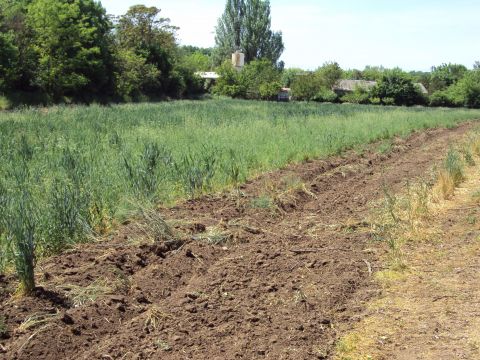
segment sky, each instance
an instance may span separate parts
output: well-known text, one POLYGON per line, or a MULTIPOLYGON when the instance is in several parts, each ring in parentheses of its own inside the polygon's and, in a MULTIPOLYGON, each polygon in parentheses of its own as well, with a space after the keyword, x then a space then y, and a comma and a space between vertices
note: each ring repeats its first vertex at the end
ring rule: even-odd
MULTIPOLYGON (((305 69, 314 69, 329 61, 337 61, 343 69, 362 69, 367 65, 381 65, 390 68, 399 66, 405 70, 415 70, 428 71, 434 65, 445 63, 461 63, 470 68, 476 60, 480 60, 480 20, 480 0, 288 0, 271 0, 272 30, 282 31, 285 49, 281 59, 286 62, 286 67, 299 67, 305 69)), ((172 25, 179 26, 178 37, 180 44, 204 47, 213 47, 215 43, 214 38, 215 26, 224 9, 226 0, 100 0, 109 14, 120 15, 125 13, 131 5, 140 4, 161 8, 161 16, 170 18, 172 25)))

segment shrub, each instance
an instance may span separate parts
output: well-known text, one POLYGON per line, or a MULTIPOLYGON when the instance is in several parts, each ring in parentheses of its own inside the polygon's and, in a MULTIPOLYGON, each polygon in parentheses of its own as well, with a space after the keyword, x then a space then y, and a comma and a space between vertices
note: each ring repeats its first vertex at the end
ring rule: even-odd
POLYGON ((11 105, 9 100, 5 97, 4 96, 0 96, 0 111, 5 110, 6 110, 10 109, 11 105))
POLYGON ((437 106, 450 107, 463 106, 464 100, 462 96, 458 92, 454 91, 453 87, 445 90, 440 90, 433 93, 430 97, 429 102, 430 106, 437 106))
POLYGON ((305 74, 297 75, 293 81, 291 87, 292 97, 297 100, 310 101, 314 99, 318 92, 321 85, 318 78, 315 74, 311 73, 307 73, 305 74))
POLYGON ((244 66, 241 72, 236 71, 228 60, 217 69, 220 76, 214 89, 214 93, 221 95, 226 95, 234 98, 238 97, 250 99, 259 99, 270 100, 276 97, 281 87, 281 74, 274 64, 267 60, 255 60, 244 66))
POLYGON ((371 101, 369 101, 370 96, 369 91, 361 87, 357 87, 353 92, 345 94, 341 99, 342 102, 354 103, 355 104, 367 104, 371 101))
POLYGON ((217 72, 219 76, 220 76, 212 90, 214 94, 221 95, 229 96, 233 98, 244 97, 246 92, 243 86, 240 85, 240 75, 238 71, 234 68, 230 61, 226 60, 221 66, 217 68, 217 72))
POLYGON ((246 98, 251 99, 273 99, 277 94, 281 87, 280 77, 281 75, 275 65, 268 60, 254 60, 245 66, 240 73, 240 85, 246 89, 246 98))
POLYGON ((115 59, 115 67, 116 69, 114 73, 115 79, 116 93, 124 100, 129 101, 145 92, 146 87, 158 86, 158 78, 161 72, 152 64, 147 63, 147 59, 142 56, 135 53, 135 51, 128 49, 118 49, 115 59))
POLYGON ((443 90, 433 93, 430 98, 430 106, 464 106, 474 108, 480 107, 480 70, 474 70, 466 73, 463 78, 456 83, 443 90))
POLYGON ((338 98, 337 94, 333 91, 327 88, 321 88, 316 94, 313 99, 313 100, 321 102, 336 102, 338 98))
POLYGON ((399 69, 394 69, 392 70, 385 71, 380 80, 372 90, 372 95, 381 99, 383 104, 387 105, 412 105, 424 103, 423 97, 418 88, 414 84, 410 75, 399 69), (389 99, 393 99, 393 103, 391 104, 392 101, 389 99))

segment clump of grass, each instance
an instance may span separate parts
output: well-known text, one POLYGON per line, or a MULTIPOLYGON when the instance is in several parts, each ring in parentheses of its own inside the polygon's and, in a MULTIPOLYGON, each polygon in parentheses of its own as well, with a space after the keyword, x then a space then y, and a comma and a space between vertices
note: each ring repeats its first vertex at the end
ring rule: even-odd
POLYGON ((480 190, 476 191, 472 196, 472 197, 476 202, 480 202, 480 190))
POLYGON ((57 288, 66 292, 66 296, 71 300, 74 307, 79 307, 84 305, 90 302, 94 302, 98 299, 113 292, 112 289, 109 285, 109 281, 106 279, 97 279, 87 286, 81 286, 70 284, 59 286, 57 288))
POLYGON ((158 328, 162 321, 163 320, 171 318, 171 315, 165 313, 155 306, 153 306, 147 311, 144 326, 144 330, 150 333, 154 331, 158 328))
POLYGON ((437 191, 443 199, 449 199, 453 194, 455 189, 464 179, 464 164, 458 152, 454 149, 450 148, 439 172, 436 187, 437 191))
POLYGON ((139 206, 139 210, 140 218, 135 226, 143 235, 143 240, 150 243, 169 242, 175 241, 179 240, 175 233, 169 225, 164 219, 159 211, 152 209, 146 208, 142 206, 139 206))
MULTIPOLYGON (((194 198, 199 195, 200 195, 205 191, 212 189, 212 181, 217 170, 216 164, 217 160, 216 150, 207 148, 204 145, 202 153, 196 155, 190 154, 183 156, 181 161, 174 164, 178 175, 182 180, 185 191, 190 198, 194 198)), ((238 171, 233 167, 229 172, 238 171)), ((238 175, 230 173, 230 175, 235 177, 238 175)))
POLYGON ((392 149, 392 141, 390 140, 385 140, 381 142, 377 149, 377 152, 381 154, 385 154, 389 153, 392 149))
POLYGON ((263 209, 273 209, 275 208, 275 204, 274 199, 267 195, 261 195, 258 197, 256 197, 252 199, 251 198, 250 205, 252 208, 263 209))
POLYGON ((36 244, 35 240, 36 228, 36 217, 30 197, 28 193, 24 192, 22 196, 14 206, 15 215, 11 214, 8 219, 9 225, 7 238, 10 237, 14 244, 14 251, 13 256, 17 275, 20 280, 22 293, 29 294, 35 289, 35 280, 34 273, 36 262, 35 248, 36 244))
POLYGON ((232 233, 228 231, 222 229, 218 226, 211 226, 213 227, 208 227, 206 232, 199 234, 195 235, 195 240, 205 241, 206 242, 213 245, 219 245, 227 243, 228 241, 232 239, 232 233))
POLYGON ((447 156, 444 162, 444 168, 449 175, 452 179, 456 187, 464 180, 464 165, 457 151, 450 149, 447 154, 447 156))
POLYGON ((130 291, 132 287, 132 283, 130 278, 120 269, 116 267, 115 266, 112 270, 112 271, 115 276, 116 280, 114 284, 115 291, 120 291, 120 292, 128 294, 130 291))
POLYGON ((7 110, 9 110, 11 108, 11 104, 9 100, 5 97, 4 96, 0 96, 0 111, 7 110))
POLYGON ((6 323, 6 319, 4 315, 0 315, 0 339, 4 337, 8 334, 8 328, 6 323))
POLYGON ((53 313, 37 313, 27 317, 20 325, 16 330, 16 332, 24 333, 25 332, 32 329, 37 328, 50 322, 54 320, 59 317, 58 313, 51 314, 53 313))
POLYGON ((161 339, 157 339, 155 342, 155 346, 160 349, 164 351, 171 351, 172 349, 170 345, 165 341, 161 339))
POLYGON ((430 193, 430 188, 426 182, 422 180, 414 184, 407 184, 405 194, 401 195, 394 194, 389 190, 387 186, 383 186, 384 197, 381 205, 374 214, 373 227, 373 235, 377 240, 384 241, 388 247, 390 260, 389 265, 390 270, 395 271, 404 271, 407 267, 403 251, 403 244, 408 240, 421 238, 424 234, 419 233, 421 222, 428 217, 429 213, 430 193))

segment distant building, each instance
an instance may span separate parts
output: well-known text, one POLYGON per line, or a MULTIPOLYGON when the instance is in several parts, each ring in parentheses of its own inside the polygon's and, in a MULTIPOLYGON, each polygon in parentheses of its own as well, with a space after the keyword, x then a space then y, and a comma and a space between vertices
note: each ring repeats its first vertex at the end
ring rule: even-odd
POLYGON ((291 89, 289 88, 281 88, 277 96, 277 101, 282 102, 289 102, 291 99, 291 89))
POLYGON ((196 75, 203 79, 208 80, 217 80, 220 76, 220 75, 214 72, 196 72, 195 75, 196 75))
POLYGON ((419 88, 420 92, 425 95, 428 95, 428 91, 425 86, 421 83, 417 83, 413 84, 418 87, 416 88, 419 88))
POLYGON ((241 71, 243 68, 245 64, 245 54, 237 50, 236 52, 232 54, 232 64, 234 68, 238 71, 241 71))
MULTIPOLYGON (((331 89, 340 96, 353 92, 359 88, 366 90, 370 90, 377 85, 377 81, 357 80, 339 80, 331 89)), ((425 86, 421 83, 415 83, 414 85, 419 89, 421 93, 427 95, 428 91, 425 86)))
POLYGON ((355 91, 356 89, 361 88, 366 90, 370 90, 378 83, 374 81, 360 80, 339 80, 332 88, 332 90, 336 93, 341 96, 355 91))

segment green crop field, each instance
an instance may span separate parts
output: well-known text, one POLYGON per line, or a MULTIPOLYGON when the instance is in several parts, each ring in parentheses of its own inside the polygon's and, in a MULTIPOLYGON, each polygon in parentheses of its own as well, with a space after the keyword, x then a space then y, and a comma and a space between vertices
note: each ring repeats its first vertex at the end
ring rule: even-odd
POLYGON ((405 136, 415 130, 441 126, 451 127, 465 120, 480 118, 480 110, 412 108, 301 103, 287 103, 249 102, 233 100, 213 100, 209 101, 183 101, 170 103, 125 105, 106 107, 58 107, 0 113, 0 267, 15 263, 18 274, 29 271, 23 264, 34 254, 41 256, 58 252, 108 228, 113 222, 131 214, 139 204, 146 207, 156 204, 170 204, 176 200, 230 187, 264 171, 279 168, 288 163, 327 156, 395 135, 405 136))

